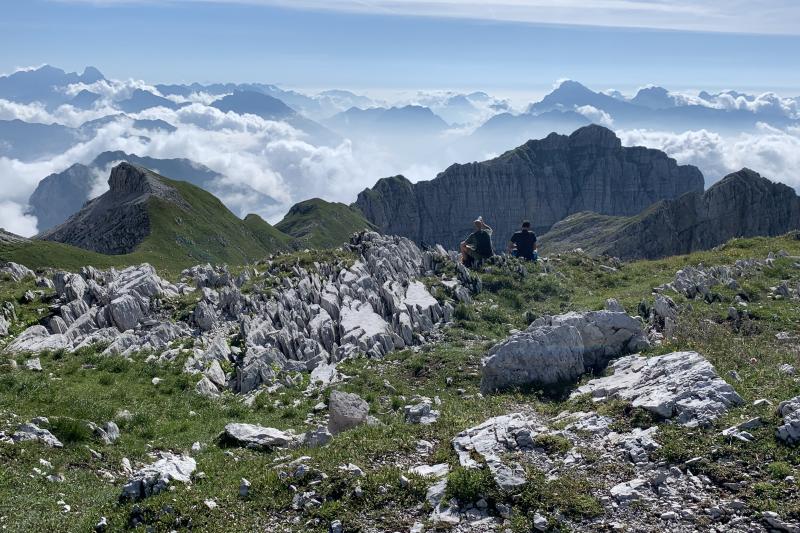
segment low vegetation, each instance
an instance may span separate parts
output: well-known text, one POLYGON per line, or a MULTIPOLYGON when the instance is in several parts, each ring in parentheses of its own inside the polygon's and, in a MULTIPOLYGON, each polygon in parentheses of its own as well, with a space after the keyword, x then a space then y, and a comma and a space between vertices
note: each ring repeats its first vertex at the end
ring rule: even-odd
MULTIPOLYGON (((0 431, 11 432, 18 423, 45 415, 64 449, 49 449, 35 443, 0 444, 0 527, 7 531, 87 531, 104 515, 113 531, 144 524, 156 531, 186 530, 217 531, 327 531, 332 520, 342 520, 346 531, 407 531, 416 520, 424 521, 431 510, 424 495, 432 481, 406 472, 418 462, 450 464, 446 496, 464 502, 505 502, 512 510, 511 526, 515 532, 531 531, 535 513, 544 515, 553 529, 566 527, 554 518, 561 515, 577 523, 604 514, 600 489, 579 476, 552 479, 532 465, 526 466, 529 480, 516 500, 506 499, 486 469, 462 469, 450 442, 458 433, 489 418, 517 410, 534 411, 548 418, 562 411, 592 410, 615 416, 617 430, 649 426, 655 421, 646 413, 619 401, 594 405, 589 398, 555 398, 532 391, 480 396, 480 360, 494 343, 543 314, 602 308, 605 299, 615 297, 633 314, 642 300, 652 300, 652 288, 672 280, 676 271, 687 265, 729 264, 741 258, 763 258, 779 249, 800 257, 800 241, 793 235, 776 238, 738 239, 711 251, 661 260, 621 264, 570 252, 538 264, 489 265, 481 275, 485 290, 470 305, 460 304, 438 343, 392 353, 383 360, 354 359, 342 362, 338 369, 349 378, 337 388, 362 395, 381 424, 361 426, 336 436, 326 447, 265 452, 218 446, 216 438, 227 422, 249 422, 281 429, 306 430, 306 415, 326 399, 326 392, 304 394, 307 383, 260 396, 250 407, 230 393, 211 400, 194 393, 195 377, 182 371, 187 352, 172 361, 151 361, 154 354, 142 353, 128 359, 101 356, 95 348, 38 354, 44 371, 25 371, 23 358, 0 355, 0 431), (135 464, 150 461, 148 454, 159 449, 188 453, 195 442, 201 449, 191 452, 202 474, 194 482, 136 503, 119 502, 123 457, 135 464), (416 396, 439 397, 441 416, 433 425, 410 425, 404 422, 403 409, 416 396), (85 420, 100 423, 117 419, 122 436, 115 444, 104 444, 85 430, 85 420), (292 507, 294 494, 313 489, 323 504, 305 512, 292 507), (289 462, 303 455, 310 471, 298 475, 289 462), (415 447, 422 438, 433 445, 429 457, 419 457, 415 447), (243 477, 252 483, 248 497, 240 497, 238 488, 243 477), (50 482, 36 471, 63 474, 65 482, 50 482), (352 463, 364 470, 359 478, 340 467, 352 463)), ((647 351, 649 355, 678 350, 696 350, 706 356, 746 401, 707 429, 689 429, 664 423, 658 433, 658 458, 676 464, 700 456, 691 468, 720 485, 747 480, 731 492, 756 511, 776 511, 788 519, 800 520, 800 489, 787 478, 800 475, 800 452, 775 440, 776 403, 800 394, 798 379, 777 369, 783 363, 800 366, 799 345, 776 340, 776 332, 800 332, 800 307, 795 300, 769 298, 769 288, 783 280, 800 282, 800 272, 792 258, 783 258, 742 282, 740 290, 718 289, 713 303, 674 296, 681 312, 676 336, 647 351), (755 415, 764 418, 765 426, 751 430, 756 440, 748 444, 721 435, 721 430, 755 415), (747 294, 751 317, 740 324, 727 319, 727 309, 737 294, 747 294), (768 399, 773 406, 753 407, 757 399, 768 399)), ((15 332, 38 321, 46 301, 22 302, 23 293, 35 286, 0 281, 0 300, 13 302, 19 319, 15 332)), ((536 445, 557 455, 568 451, 569 443, 556 437, 542 437, 536 445)), ((288 268, 297 263, 314 264, 314 253, 281 255, 288 268)))

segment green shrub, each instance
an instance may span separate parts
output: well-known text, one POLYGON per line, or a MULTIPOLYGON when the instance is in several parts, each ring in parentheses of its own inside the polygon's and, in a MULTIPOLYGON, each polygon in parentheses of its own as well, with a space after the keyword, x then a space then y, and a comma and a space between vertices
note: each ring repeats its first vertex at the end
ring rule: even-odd
POLYGON ((446 499, 454 498, 463 503, 471 503, 483 498, 489 499, 498 490, 491 473, 488 468, 472 469, 461 467, 457 467, 448 474, 446 493, 446 499))
POLYGON ((87 422, 65 417, 60 417, 51 422, 50 430, 58 439, 64 443, 78 443, 87 441, 91 439, 92 435, 86 423, 87 422))
POLYGON ((786 462, 782 461, 776 461, 769 464, 767 468, 771 476, 776 479, 783 479, 788 476, 792 475, 792 468, 790 464, 786 462))
POLYGON ((570 440, 562 435, 552 434, 541 434, 536 436, 533 440, 535 446, 544 449, 546 453, 550 454, 555 453, 564 453, 568 451, 572 448, 572 444, 570 440))
POLYGON ((456 320, 467 321, 474 320, 475 316, 474 310, 472 307, 461 302, 456 305, 453 315, 456 320))

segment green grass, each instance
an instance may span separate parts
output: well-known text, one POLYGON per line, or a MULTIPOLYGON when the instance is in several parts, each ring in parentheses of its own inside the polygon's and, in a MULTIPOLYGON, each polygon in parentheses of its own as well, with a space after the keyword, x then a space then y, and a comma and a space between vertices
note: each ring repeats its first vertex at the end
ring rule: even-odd
POLYGON ((326 248, 337 247, 349 241, 351 235, 355 232, 373 228, 372 224, 367 221, 359 211, 342 203, 328 202, 317 197, 294 205, 283 219, 274 227, 282 232, 295 238, 298 242, 298 246, 312 248, 326 248))
MULTIPOLYGON (((18 422, 45 415, 66 447, 52 451, 34 443, 0 446, 0 521, 8 531, 80 531, 89 529, 104 515, 116 531, 138 520, 158 531, 193 529, 207 531, 326 531, 331 520, 342 520, 347 531, 406 531, 430 512, 424 493, 433 481, 409 475, 405 469, 418 463, 449 463, 448 495, 470 504, 481 497, 513 507, 512 530, 529 531, 536 511, 550 519, 552 528, 562 527, 555 518, 560 514, 579 523, 602 514, 599 488, 585 479, 566 475, 553 479, 528 466, 528 483, 513 496, 499 492, 485 469, 462 470, 450 442, 460 432, 494 416, 523 409, 534 410, 544 419, 564 411, 594 410, 614 418, 614 430, 625 431, 658 423, 651 415, 620 400, 595 405, 589 398, 558 399, 534 392, 479 396, 480 360, 494 343, 543 314, 601 308, 606 298, 615 297, 632 313, 644 298, 652 303, 652 288, 672 280, 676 270, 688 264, 729 264, 740 258, 760 258, 781 249, 800 256, 800 242, 791 237, 735 240, 716 250, 660 260, 624 264, 614 273, 599 268, 609 262, 571 253, 551 260, 552 273, 544 273, 541 265, 511 263, 508 267, 490 265, 480 274, 486 288, 470 306, 458 305, 454 325, 444 329, 439 343, 393 353, 382 360, 353 359, 340 363, 339 370, 350 378, 336 388, 361 395, 382 425, 363 426, 336 436, 327 447, 266 453, 218 446, 215 439, 226 423, 237 421, 300 431, 311 428, 304 420, 315 404, 326 399, 326 393, 305 395, 302 386, 262 395, 250 408, 229 393, 214 401, 194 394, 195 377, 182 372, 184 355, 169 363, 146 363, 147 353, 126 359, 100 356, 94 349, 39 354, 45 371, 36 374, 14 367, 0 354, 0 430, 10 432, 18 422), (188 451, 195 440, 204 446, 194 455, 205 478, 137 503, 117 501, 123 480, 120 463, 125 456, 135 463, 152 461, 147 452, 155 450, 188 451), (415 396, 439 397, 441 416, 434 425, 409 425, 403 421, 403 408, 415 396), (101 425, 123 408, 132 412, 133 420, 119 423, 122 436, 118 442, 107 446, 82 430, 87 420, 101 425), (314 491, 323 505, 305 512, 292 510, 293 485, 299 492, 314 491), (46 458, 68 481, 54 484, 31 472, 46 458), (295 480, 281 464, 304 454, 311 473, 295 480), (367 475, 353 480, 338 468, 346 463, 356 463, 367 475), (422 438, 434 444, 431 456, 415 457, 416 442, 422 438), (252 481, 248 499, 237 496, 241 477, 252 481), (212 512, 202 502, 212 497, 219 506, 212 512), (56 503, 63 499, 73 510, 64 514, 56 503), (115 476, 113 483, 104 479, 104 470, 115 476), (401 474, 410 479, 407 487, 399 482, 401 474), (361 485, 363 497, 355 495, 355 485, 361 485), (155 387, 151 382, 154 376, 164 380, 155 387)), ((783 480, 800 474, 800 452, 775 440, 776 403, 800 394, 800 384, 776 369, 782 363, 800 364, 797 347, 774 339, 777 331, 800 331, 800 308, 796 301, 768 299, 767 289, 781 279, 800 280, 792 259, 784 259, 740 282, 754 318, 738 325, 724 319, 736 291, 715 288, 720 300, 710 303, 673 296, 682 311, 677 337, 645 354, 692 349, 704 354, 746 400, 709 429, 689 429, 662 423, 656 438, 662 446, 652 458, 679 465, 692 457, 704 457, 691 468, 718 483, 747 481, 729 496, 744 501, 755 511, 775 510, 788 519, 800 519, 798 487, 783 480), (765 427, 749 430, 757 440, 749 444, 722 437, 721 430, 757 415, 765 421, 765 427), (774 407, 755 408, 753 400, 768 398, 774 407)), ((0 282, 0 301, 13 301, 21 320, 17 330, 40 319, 37 309, 47 307, 47 302, 19 303, 32 280, 19 284, 0 282)), ((353 254, 311 251, 276 256, 272 264, 277 274, 331 258, 344 264, 354 260, 353 254)), ((537 445, 555 457, 564 452, 570 443, 553 436, 537 438, 537 445)), ((170 303, 175 314, 187 313, 194 301, 190 298, 170 303)), ((578 450, 587 458, 592 450, 578 450)))

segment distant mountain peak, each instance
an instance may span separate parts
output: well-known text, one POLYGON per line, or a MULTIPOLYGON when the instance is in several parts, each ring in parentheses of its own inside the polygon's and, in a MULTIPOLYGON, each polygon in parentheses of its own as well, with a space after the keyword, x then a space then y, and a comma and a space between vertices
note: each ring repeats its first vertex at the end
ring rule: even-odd
POLYGON ((87 66, 84 70, 83 74, 81 75, 82 81, 88 84, 103 80, 105 79, 104 75, 96 68, 92 66, 87 66))
POLYGON ((279 99, 260 92, 252 91, 237 91, 213 102, 211 106, 219 109, 224 112, 233 112, 241 114, 253 114, 266 119, 280 118, 297 114, 294 110, 279 99))

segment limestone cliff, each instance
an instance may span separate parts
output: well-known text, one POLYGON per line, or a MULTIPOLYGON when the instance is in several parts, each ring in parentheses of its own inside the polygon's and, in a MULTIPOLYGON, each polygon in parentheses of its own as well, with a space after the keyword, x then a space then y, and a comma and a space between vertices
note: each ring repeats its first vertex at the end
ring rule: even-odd
POLYGON ((556 224, 551 231, 540 238, 544 251, 556 251, 580 248, 592 254, 607 254, 625 259, 655 258, 688 253, 711 248, 736 237, 775 236, 800 228, 800 200, 793 189, 783 184, 773 182, 746 168, 727 176, 703 193, 689 193, 675 200, 658 202, 634 217, 612 217, 588 213, 578 213, 556 224))
POLYGON ((703 178, 699 170, 691 166, 681 166, 661 151, 638 147, 623 147, 614 132, 594 124, 577 130, 569 136, 554 134, 540 140, 533 140, 494 159, 478 163, 452 165, 433 180, 413 184, 401 176, 382 179, 375 186, 360 193, 355 205, 381 232, 406 236, 420 243, 439 244, 453 248, 470 231, 471 221, 480 215, 495 229, 495 246, 502 247, 523 219, 530 219, 539 233, 571 214, 586 210, 609 215, 633 215, 659 200, 676 198, 688 192, 703 190, 703 178))

